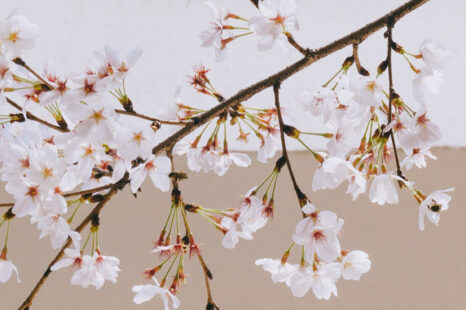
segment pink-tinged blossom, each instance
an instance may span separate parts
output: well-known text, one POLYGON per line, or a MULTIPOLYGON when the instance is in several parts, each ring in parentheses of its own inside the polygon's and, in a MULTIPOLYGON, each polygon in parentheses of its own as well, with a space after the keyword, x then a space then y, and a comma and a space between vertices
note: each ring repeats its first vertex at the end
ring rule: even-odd
POLYGON ((424 230, 424 220, 426 216, 433 224, 438 225, 440 217, 440 212, 448 209, 451 196, 445 193, 455 190, 453 188, 448 188, 450 189, 434 191, 429 195, 420 203, 419 210, 419 218, 418 223, 420 231, 424 230))
POLYGON ((155 277, 153 278, 155 285, 150 284, 144 285, 137 285, 133 286, 132 290, 136 294, 133 300, 134 303, 139 304, 146 302, 156 297, 161 298, 164 305, 164 310, 170 310, 170 300, 171 302, 171 308, 178 309, 180 302, 178 298, 171 293, 168 289, 161 287, 159 283, 155 277))
POLYGON ((233 249, 239 241, 239 238, 242 238, 246 240, 251 240, 253 239, 252 235, 237 230, 238 223, 233 219, 229 217, 225 216, 221 220, 220 224, 225 231, 224 236, 222 240, 222 244, 225 248, 229 249, 233 249))
POLYGON ((132 192, 136 193, 141 186, 147 176, 149 176, 152 181, 154 185, 162 191, 168 191, 170 184, 170 180, 168 176, 171 170, 171 163, 169 158, 165 156, 157 156, 151 155, 146 161, 131 169, 130 174, 130 183, 132 192))
POLYGON ((237 220, 238 224, 241 225, 242 232, 244 233, 252 238, 252 234, 266 225, 268 218, 264 214, 264 206, 262 200, 251 194, 255 189, 255 188, 249 191, 243 199, 242 204, 240 210, 240 214, 237 220))
POLYGON ((199 37, 202 41, 201 46, 204 47, 208 47, 213 46, 215 49, 216 61, 219 62, 224 61, 226 57, 226 44, 234 36, 227 31, 233 27, 229 25, 228 26, 226 22, 230 13, 228 9, 224 7, 219 8, 214 2, 210 1, 206 1, 206 5, 210 6, 214 20, 210 23, 210 27, 202 31, 199 37))
POLYGON ((328 300, 332 294, 337 296, 337 289, 335 284, 341 275, 340 267, 338 263, 331 263, 329 264, 322 264, 314 271, 312 267, 301 268, 300 272, 296 272, 291 279, 290 284, 292 294, 296 297, 302 297, 312 288, 314 294, 316 298, 328 300))
POLYGON ((76 134, 81 137, 87 137, 94 141, 104 143, 109 143, 113 140, 115 128, 114 125, 116 116, 114 111, 110 107, 96 103, 91 105, 84 105, 80 108, 82 117, 82 121, 75 127, 76 134))
POLYGON ((274 44, 277 39, 284 40, 287 38, 283 33, 285 31, 291 31, 299 29, 298 22, 295 15, 296 13, 296 4, 294 0, 265 0, 263 1, 259 1, 259 10, 260 16, 252 17, 249 22, 250 27, 260 38, 258 45, 258 49, 262 51, 270 49, 274 44))
POLYGON ((431 153, 429 149, 413 149, 411 154, 408 155, 401 163, 401 167, 405 167, 408 171, 409 170, 414 166, 418 167, 419 168, 425 168, 427 164, 426 163, 426 158, 430 158, 436 160, 437 158, 431 153))
POLYGON ((318 211, 313 205, 309 203, 302 208, 302 212, 308 216, 297 223, 295 233, 293 236, 293 240, 296 244, 303 245, 305 249, 306 257, 307 261, 311 263, 314 261, 314 253, 322 260, 326 262, 332 262, 340 255, 341 249, 338 237, 344 221, 342 219, 338 219, 337 215, 331 211, 318 211))
POLYGON ((23 182, 14 184, 9 187, 10 192, 15 196, 16 200, 12 210, 14 214, 18 217, 23 217, 27 215, 33 215, 37 212, 40 207, 42 195, 43 194, 39 185, 32 183, 21 183, 23 182))
POLYGON ((37 227, 41 232, 39 239, 49 236, 53 248, 57 249, 61 247, 69 237, 76 238, 80 239, 79 234, 71 230, 71 229, 66 219, 64 219, 61 215, 57 214, 48 214, 43 216, 39 215, 36 215, 31 218, 31 223, 37 223, 37 227))
POLYGON ((100 274, 104 280, 109 281, 113 283, 117 283, 118 272, 122 271, 119 267, 120 261, 117 257, 101 255, 99 249, 94 253, 93 257, 97 271, 100 274))
POLYGON ((136 48, 130 51, 124 56, 121 55, 120 52, 107 46, 105 48, 105 58, 110 66, 111 66, 113 71, 113 75, 116 79, 120 80, 125 78, 129 71, 135 64, 142 54, 142 50, 140 48, 136 48))
POLYGON ((146 124, 142 124, 142 126, 133 126, 122 128, 118 137, 118 154, 127 161, 131 161, 139 157, 143 159, 147 159, 152 153, 152 149, 155 144, 155 138, 156 140, 155 132, 146 124))
POLYGON ((80 249, 80 237, 73 239, 73 242, 74 248, 68 248, 64 250, 65 258, 63 258, 51 266, 51 271, 56 271, 67 267, 72 266, 76 268, 80 268, 82 264, 82 255, 80 249))

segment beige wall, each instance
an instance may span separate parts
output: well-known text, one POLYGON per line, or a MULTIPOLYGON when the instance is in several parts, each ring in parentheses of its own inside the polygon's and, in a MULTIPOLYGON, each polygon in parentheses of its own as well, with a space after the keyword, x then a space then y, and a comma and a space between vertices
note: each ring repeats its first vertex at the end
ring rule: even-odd
MULTIPOLYGON (((427 223, 426 231, 420 232, 417 226, 417 204, 407 191, 401 192, 399 205, 381 207, 369 204, 365 196, 352 203, 342 187, 335 191, 322 191, 315 193, 310 192, 312 175, 316 165, 307 153, 294 153, 292 157, 299 182, 320 209, 332 210, 345 219, 342 248, 363 250, 369 253, 373 266, 371 271, 358 282, 340 280, 337 285, 339 296, 327 302, 317 300, 311 293, 300 299, 293 297, 286 286, 272 284, 267 274, 254 264, 255 259, 263 257, 279 257, 290 243, 292 233, 300 215, 286 169, 279 180, 275 219, 256 234, 254 241, 241 241, 234 251, 222 248, 220 233, 195 216, 190 217, 197 240, 201 243, 205 258, 214 275, 213 290, 216 301, 225 309, 414 309, 466 309, 466 264, 465 210, 466 150, 435 149, 439 160, 429 163, 428 170, 412 170, 407 174, 424 192, 456 186, 450 210, 442 214, 439 228, 427 223)), ((163 309, 162 305, 153 301, 139 306, 132 304, 131 285, 143 283, 141 273, 145 268, 156 265, 157 258, 149 252, 152 243, 157 237, 168 211, 169 197, 147 184, 136 200, 126 191, 115 198, 102 212, 101 245, 104 254, 118 256, 121 260, 121 271, 118 284, 106 283, 100 291, 67 285, 72 274, 69 270, 52 273, 33 304, 32 310, 67 309, 163 309)), ((55 254, 47 240, 38 241, 38 231, 25 219, 17 219, 12 225, 9 257, 19 267, 22 285, 11 280, 6 284, 0 285, 0 309, 16 309, 41 275, 49 261, 55 254)), ((190 174, 190 180, 184 182, 181 187, 185 201, 199 203, 211 208, 229 208, 237 206, 240 195, 259 182, 271 170, 271 165, 255 165, 250 169, 232 169, 222 179, 210 174, 190 174)), ((188 282, 179 294, 182 304, 181 309, 203 309, 205 305, 204 281, 196 259, 187 263, 188 282)), ((1 201, 10 199, 2 192, 1 201)))

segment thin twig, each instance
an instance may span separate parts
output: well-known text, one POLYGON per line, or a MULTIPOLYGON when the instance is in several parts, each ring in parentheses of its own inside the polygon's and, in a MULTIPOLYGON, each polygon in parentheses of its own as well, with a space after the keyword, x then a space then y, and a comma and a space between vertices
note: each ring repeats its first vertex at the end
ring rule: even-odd
POLYGON ((308 49, 303 48, 300 44, 298 44, 294 38, 291 33, 287 32, 286 33, 287 39, 290 44, 291 45, 296 49, 303 55, 305 56, 309 54, 310 54, 310 50, 308 49))
POLYGON ((112 184, 105 185, 98 187, 80 191, 67 193, 63 194, 64 197, 70 197, 75 196, 88 194, 97 192, 108 189, 112 188, 115 184, 111 183, 112 184))
POLYGON ((280 135, 282 147, 282 155, 286 162, 286 163, 294 189, 301 207, 309 200, 304 193, 300 189, 298 185, 294 174, 291 165, 287 151, 285 139, 284 128, 284 124, 282 116, 279 97, 279 93, 280 83, 276 83, 273 87, 275 103, 276 109, 279 122, 280 131, 280 135))
POLYGON ((40 81, 44 84, 50 89, 48 90, 53 90, 54 88, 49 82, 44 79, 30 67, 27 64, 22 58, 18 57, 17 57, 12 60, 15 64, 16 64, 23 67, 32 74, 40 81))
MULTIPOLYGON (((111 198, 128 183, 129 178, 129 174, 127 172, 124 177, 119 181, 115 183, 108 193, 104 195, 102 199, 87 216, 74 230, 79 233, 84 229, 91 220, 93 216, 98 215, 102 209, 111 198)), ((34 298, 52 271, 51 267, 63 257, 65 249, 69 247, 73 241, 69 237, 66 242, 56 256, 50 263, 47 268, 26 299, 18 309, 19 310, 24 310, 28 309, 32 303, 34 298)))
POLYGON ((359 57, 358 50, 359 45, 357 44, 353 44, 353 57, 358 73, 364 76, 368 76, 371 74, 361 65, 359 57))
POLYGON ((252 85, 240 91, 228 99, 223 101, 218 105, 198 116, 192 118, 192 123, 188 124, 168 138, 163 141, 153 148, 152 153, 156 155, 169 148, 174 146, 180 140, 230 107, 242 102, 250 98, 263 90, 272 86, 278 82, 282 82, 288 78, 319 60, 347 46, 354 44, 358 44, 375 32, 387 25, 389 19, 396 21, 430 0, 411 0, 389 13, 354 32, 316 50, 311 50, 305 57, 275 74, 252 85))
MULTIPOLYGON (((35 121, 44 125, 48 127, 56 130, 62 132, 70 132, 70 130, 69 129, 65 129, 58 126, 52 124, 40 118, 29 112, 26 112, 26 117, 30 120, 35 121)), ((18 110, 21 111, 23 110, 22 107, 12 100, 10 98, 6 97, 6 101, 12 106, 18 110)))
MULTIPOLYGON (((392 120, 392 103, 394 96, 393 97, 394 91, 393 81, 392 62, 392 46, 391 48, 392 42, 392 30, 395 22, 390 20, 387 24, 387 40, 388 44, 387 53, 388 71, 389 85, 389 95, 388 118, 388 124, 390 124, 392 120)), ((394 151, 397 170, 397 175, 401 178, 403 175, 400 165, 394 134, 393 130, 390 130, 391 141, 394 151)))
MULTIPOLYGON (((88 194, 98 192, 103 190, 110 189, 115 184, 109 184, 103 186, 86 190, 84 190, 76 192, 72 192, 63 194, 63 197, 70 197, 75 196, 88 194)), ((0 203, 0 207, 10 207, 14 206, 14 203, 0 203)))
POLYGON ((119 114, 127 115, 140 118, 143 119, 162 124, 173 125, 185 125, 191 123, 188 121, 177 121, 163 120, 156 118, 148 116, 135 112, 128 111, 124 110, 116 109, 115 112, 119 114))
MULTIPOLYGON (((217 306, 213 300, 210 286, 209 279, 212 279, 212 275, 204 260, 204 259, 200 251, 198 250, 197 255, 201 265, 204 273, 206 289, 207 293, 207 303, 216 310, 220 310, 220 307, 217 306)), ((191 243, 194 239, 192 231, 191 231, 186 212, 184 208, 184 204, 182 201, 181 197, 179 197, 180 203, 182 206, 181 210, 180 210, 185 227, 187 236, 188 236, 191 243)), ((175 168, 173 155, 171 147, 170 149, 166 150, 167 157, 171 160, 171 172, 176 173, 175 168)), ((178 180, 175 176, 171 178, 172 186, 172 190, 177 192, 177 195, 180 195, 179 188, 178 180)))

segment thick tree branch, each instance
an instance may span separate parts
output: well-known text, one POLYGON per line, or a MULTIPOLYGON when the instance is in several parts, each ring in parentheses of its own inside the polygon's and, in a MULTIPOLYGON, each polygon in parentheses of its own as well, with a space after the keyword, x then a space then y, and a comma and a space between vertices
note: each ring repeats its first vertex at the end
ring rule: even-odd
POLYGON ((380 18, 353 32, 327 45, 316 50, 311 50, 305 57, 273 75, 239 91, 239 92, 208 111, 200 115, 193 118, 193 122, 185 126, 170 137, 161 142, 160 144, 153 148, 153 154, 158 154, 167 149, 172 147, 180 140, 230 107, 246 100, 265 89, 271 87, 276 83, 280 83, 317 61, 343 48, 353 44, 358 44, 377 31, 386 26, 389 20, 395 22, 407 14, 430 0, 411 0, 394 10, 380 18))
MULTIPOLYGON (((74 230, 79 233, 91 222, 92 217, 99 214, 102 209, 112 197, 128 183, 129 179, 129 175, 127 172, 121 180, 114 184, 108 193, 104 195, 102 199, 86 217, 74 230)), ((69 237, 66 242, 56 256, 50 263, 44 273, 26 299, 18 309, 19 310, 29 310, 29 308, 32 303, 34 298, 48 277, 52 271, 51 272, 51 267, 63 257, 65 249, 69 247, 73 241, 69 237)))

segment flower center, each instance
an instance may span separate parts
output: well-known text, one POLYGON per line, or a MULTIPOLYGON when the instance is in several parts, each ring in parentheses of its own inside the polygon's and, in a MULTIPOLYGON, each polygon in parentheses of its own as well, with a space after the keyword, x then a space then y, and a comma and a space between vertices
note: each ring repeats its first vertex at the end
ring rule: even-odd
POLYGON ((19 39, 18 34, 17 32, 14 32, 10 33, 10 34, 8 38, 8 40, 12 41, 13 43, 17 43, 15 42, 19 39))
POLYGON ((283 24, 286 18, 287 17, 284 17, 279 14, 276 17, 271 19, 271 20, 277 24, 283 24))
POLYGON ((26 195, 31 196, 29 197, 33 198, 39 195, 38 188, 40 186, 36 185, 38 186, 33 186, 29 187, 27 192, 26 195))
POLYGON ((318 242, 320 241, 324 241, 326 238, 323 232, 319 230, 315 230, 314 232, 313 230, 312 237, 313 239, 318 242))
POLYGON ((376 84, 375 81, 372 81, 367 84, 367 89, 372 92, 374 92, 375 88, 376 88, 376 84))

